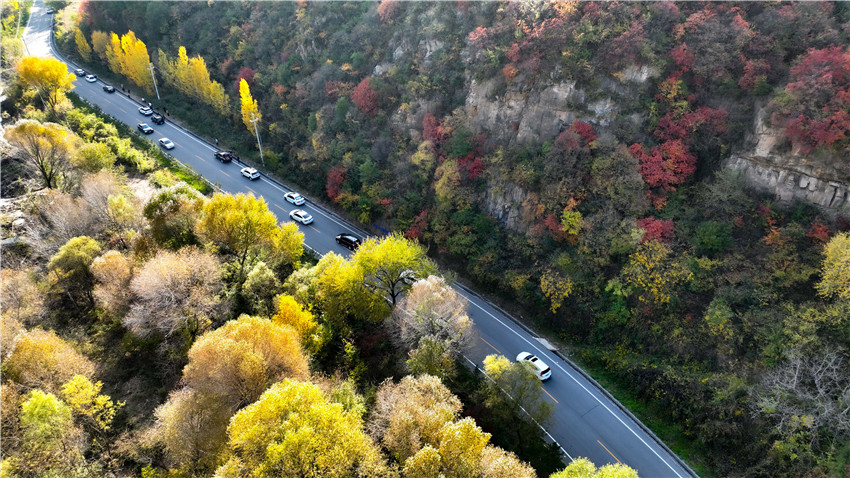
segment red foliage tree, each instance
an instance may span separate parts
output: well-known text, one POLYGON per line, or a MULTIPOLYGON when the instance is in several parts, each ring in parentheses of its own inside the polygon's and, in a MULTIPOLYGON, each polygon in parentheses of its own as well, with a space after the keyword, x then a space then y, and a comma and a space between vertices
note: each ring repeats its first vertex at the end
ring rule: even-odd
MULTIPOLYGON (((791 80, 785 88, 790 101, 777 113, 785 118, 786 133, 804 153, 820 147, 848 146, 848 132, 850 128, 850 52, 844 48, 836 46, 830 48, 809 50, 799 63, 791 68, 791 80)), ((783 120, 774 115, 774 123, 781 123, 783 120)))
POLYGON ((598 137, 594 131, 592 126, 585 122, 579 120, 575 120, 571 125, 570 129, 579 135, 582 139, 586 145, 592 142, 598 137))
POLYGON ((376 90, 371 86, 369 77, 362 80, 354 89, 351 96, 352 100, 361 112, 373 117, 378 113, 378 95, 376 90))
POLYGON ((394 19, 398 12, 400 7, 399 3, 396 1, 388 0, 384 0, 378 5, 377 12, 382 23, 387 23, 394 19))
POLYGON ((435 148, 439 147, 446 139, 446 135, 440 121, 432 113, 427 113, 423 119, 423 140, 430 141, 435 148))
POLYGON ((651 152, 647 153, 642 145, 634 144, 629 147, 629 151, 640 162, 639 171, 647 185, 652 188, 658 188, 664 191, 674 191, 676 185, 684 183, 696 170, 696 158, 681 140, 670 140, 652 148, 651 152))
POLYGON ((581 138, 576 132, 571 129, 567 129, 559 134, 555 141, 555 145, 559 148, 565 151, 574 151, 579 149, 581 144, 581 138))
POLYGON ((337 166, 328 171, 326 186, 327 193, 329 198, 336 201, 341 191, 343 182, 344 182, 346 174, 346 168, 343 166, 337 166))
POLYGON ((237 89, 241 79, 245 79, 249 86, 253 86, 254 78, 256 74, 256 71, 249 67, 245 66, 246 67, 241 68, 236 81, 237 89))
POLYGON ((828 242, 830 234, 830 230, 828 226, 823 223, 818 219, 812 223, 812 225, 807 235, 807 236, 816 242, 821 244, 825 244, 828 242))
POLYGON ((568 238, 569 234, 563 230, 563 227, 560 222, 558 218, 553 214, 547 214, 543 221, 543 225, 553 239, 559 242, 566 240, 568 238))
POLYGON ((637 220, 637 226, 645 231, 642 242, 646 242, 652 240, 663 242, 669 242, 673 240, 674 236, 674 227, 673 220, 665 220, 657 219, 650 215, 649 217, 637 220))
POLYGON ((765 82, 767 75, 771 70, 769 63, 763 59, 752 59, 750 60, 746 60, 744 66, 744 75, 739 79, 738 84, 741 88, 747 91, 752 91, 759 81, 765 82))
POLYGON ((414 219, 411 225, 405 233, 405 237, 409 239, 419 239, 423 234, 427 228, 427 220, 428 210, 422 210, 414 219))
POLYGON ((686 72, 692 69, 695 58, 694 54, 688 49, 687 43, 683 43, 669 52, 670 54, 676 64, 682 72, 686 72))

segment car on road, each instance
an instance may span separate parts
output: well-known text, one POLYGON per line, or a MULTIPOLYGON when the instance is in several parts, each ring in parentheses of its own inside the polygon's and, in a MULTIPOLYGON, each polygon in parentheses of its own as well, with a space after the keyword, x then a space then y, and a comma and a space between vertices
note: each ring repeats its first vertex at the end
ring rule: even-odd
POLYGON ((154 129, 145 123, 138 123, 137 128, 139 131, 147 135, 150 134, 154 133, 154 129))
POLYGON ((161 125, 165 123, 165 121, 162 115, 156 113, 151 116, 151 121, 156 124, 161 125))
POLYGON ((51 8, 47 9, 45 13, 48 14, 53 14, 54 12, 55 11, 51 8))
POLYGON ((289 192, 284 195, 284 197, 286 200, 294 205, 299 206, 305 204, 306 200, 303 196, 296 192, 289 192))
POLYGON ((159 141, 160 146, 167 150, 175 149, 175 145, 170 139, 166 138, 161 138, 159 141))
POLYGON ((313 219, 311 215, 305 211, 300 209, 295 209, 289 213, 290 218, 295 221, 299 222, 305 225, 312 223, 313 219))
POLYGON ((105 85, 104 87, 103 85, 103 91, 104 91, 108 93, 113 93, 115 92, 115 88, 113 86, 109 85, 105 85))
POLYGON ((93 83, 97 81, 97 76, 92 74, 88 74, 85 78, 87 82, 93 83))
POLYGON ((80 76, 84 76, 88 73, 83 69, 80 68, 76 69, 75 68, 74 72, 78 77, 80 76))
POLYGON ((249 167, 245 167, 241 169, 241 174, 246 177, 252 180, 259 179, 260 177, 260 173, 254 168, 249 167))
POLYGON ((238 160, 240 158, 236 154, 230 151, 216 151, 214 154, 215 158, 222 162, 230 162, 234 160, 238 160))
POLYGON ((149 107, 147 106, 143 106, 138 108, 139 113, 140 113, 145 116, 150 116, 153 114, 153 110, 149 107))
POLYGON ((528 364, 530 370, 534 372, 538 379, 542 381, 549 379, 551 376, 551 369, 541 360, 536 356, 527 352, 521 352, 517 357, 517 362, 528 364))
POLYGON ((354 252, 361 244, 360 239, 353 235, 349 233, 340 233, 335 238, 336 242, 341 245, 354 252))

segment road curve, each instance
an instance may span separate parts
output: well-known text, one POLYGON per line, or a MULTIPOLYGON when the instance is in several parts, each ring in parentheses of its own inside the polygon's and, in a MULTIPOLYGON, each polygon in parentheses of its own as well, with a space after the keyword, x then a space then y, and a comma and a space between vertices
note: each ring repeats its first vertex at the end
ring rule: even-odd
MULTIPOLYGON (((636 469, 642 478, 681 478, 698 476, 629 412, 575 365, 564 357, 548 349, 532 331, 465 286, 456 285, 458 292, 469 300, 469 316, 474 320, 477 336, 467 355, 468 360, 480 368, 486 355, 496 353, 512 358, 522 351, 530 351, 549 364, 553 371, 551 379, 543 384, 544 390, 555 406, 552 419, 542 426, 549 437, 560 445, 567 461, 580 456, 588 458, 596 464, 623 463, 636 469)), ((266 199, 270 210, 283 220, 289 220, 289 212, 296 208, 284 200, 283 194, 292 189, 264 175, 253 182, 240 175, 240 163, 221 163, 212 157, 217 148, 190 132, 168 121, 163 125, 155 125, 137 111, 142 104, 122 93, 119 84, 115 93, 109 94, 102 90, 103 82, 88 83, 81 76, 75 83, 74 92, 87 101, 100 107, 103 112, 132 127, 144 121, 154 128, 155 132, 145 137, 154 143, 163 136, 171 139, 177 146, 168 153, 228 193, 251 193, 266 199)), ((309 201, 300 207, 314 216, 313 224, 298 226, 305 235, 305 244, 320 255, 332 252, 347 256, 349 252, 335 242, 335 235, 346 230, 363 237, 366 233, 345 219, 313 202, 309 201)), ((50 37, 53 18, 48 14, 43 0, 35 0, 24 35, 27 54, 34 56, 54 56, 68 63, 70 71, 78 67, 54 50, 50 37)))

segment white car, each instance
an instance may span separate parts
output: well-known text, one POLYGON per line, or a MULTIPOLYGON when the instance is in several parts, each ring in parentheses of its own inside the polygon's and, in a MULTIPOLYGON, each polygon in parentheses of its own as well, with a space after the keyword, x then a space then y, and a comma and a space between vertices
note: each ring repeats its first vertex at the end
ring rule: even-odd
POLYGON ((306 201, 305 198, 296 192, 289 192, 284 195, 286 200, 294 205, 299 206, 305 204, 306 201))
POLYGON ((175 145, 170 139, 166 138, 161 138, 159 141, 160 146, 167 150, 175 149, 175 145))
POLYGON ((88 74, 85 78, 87 82, 93 83, 97 81, 97 76, 92 74, 88 74))
POLYGON ((299 222, 305 225, 312 223, 313 219, 311 215, 305 211, 300 209, 295 209, 289 213, 290 218, 295 221, 299 222))
POLYGON ((149 116, 153 114, 153 110, 149 107, 147 106, 143 106, 138 109, 139 113, 140 113, 145 116, 149 116))
POLYGON ((260 177, 260 173, 254 168, 248 167, 246 167, 241 169, 241 174, 247 178, 251 179, 252 180, 259 179, 260 177))
POLYGON ((527 352, 521 352, 517 357, 517 361, 521 363, 525 363, 529 364, 529 367, 541 381, 548 380, 551 376, 551 369, 541 360, 538 357, 527 352))

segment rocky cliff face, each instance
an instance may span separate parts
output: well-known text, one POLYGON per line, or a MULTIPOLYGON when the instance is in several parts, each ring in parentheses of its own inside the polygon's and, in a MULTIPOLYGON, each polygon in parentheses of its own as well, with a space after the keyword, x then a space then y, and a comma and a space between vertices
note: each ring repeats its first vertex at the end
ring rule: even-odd
MULTIPOLYGON (((631 66, 615 75, 620 80, 604 79, 592 95, 572 81, 551 82, 544 85, 518 82, 500 94, 494 93, 500 86, 501 78, 480 82, 470 78, 464 110, 467 123, 473 131, 485 133, 503 144, 539 144, 553 139, 578 119, 595 125, 602 135, 615 119, 638 126, 646 122, 646 115, 639 112, 625 110, 630 98, 640 97, 658 72, 646 66, 631 66)), ((510 230, 524 233, 538 219, 535 214, 539 204, 539 196, 503 178, 493 177, 481 202, 485 210, 510 230)))
POLYGON ((832 156, 807 156, 787 147, 787 142, 780 130, 768 126, 764 108, 758 108, 754 121, 754 126, 752 139, 755 146, 752 151, 732 155, 723 161, 722 167, 740 172, 748 185, 758 191, 773 195, 777 201, 788 204, 797 201, 803 201, 814 205, 830 216, 850 215, 850 169, 842 170, 834 166, 843 162, 832 156), (789 151, 780 152, 783 148, 789 151))
POLYGON ((551 140, 574 121, 578 119, 604 127, 609 125, 618 116, 626 114, 629 121, 640 124, 644 119, 643 115, 624 112, 623 105, 628 103, 628 98, 638 97, 650 78, 658 77, 658 72, 646 66, 632 66, 616 74, 620 81, 603 80, 598 90, 592 95, 574 81, 563 81, 546 84, 518 82, 499 94, 495 92, 502 79, 493 79, 482 81, 470 80, 465 107, 472 128, 485 133, 503 143, 533 144, 551 140))

